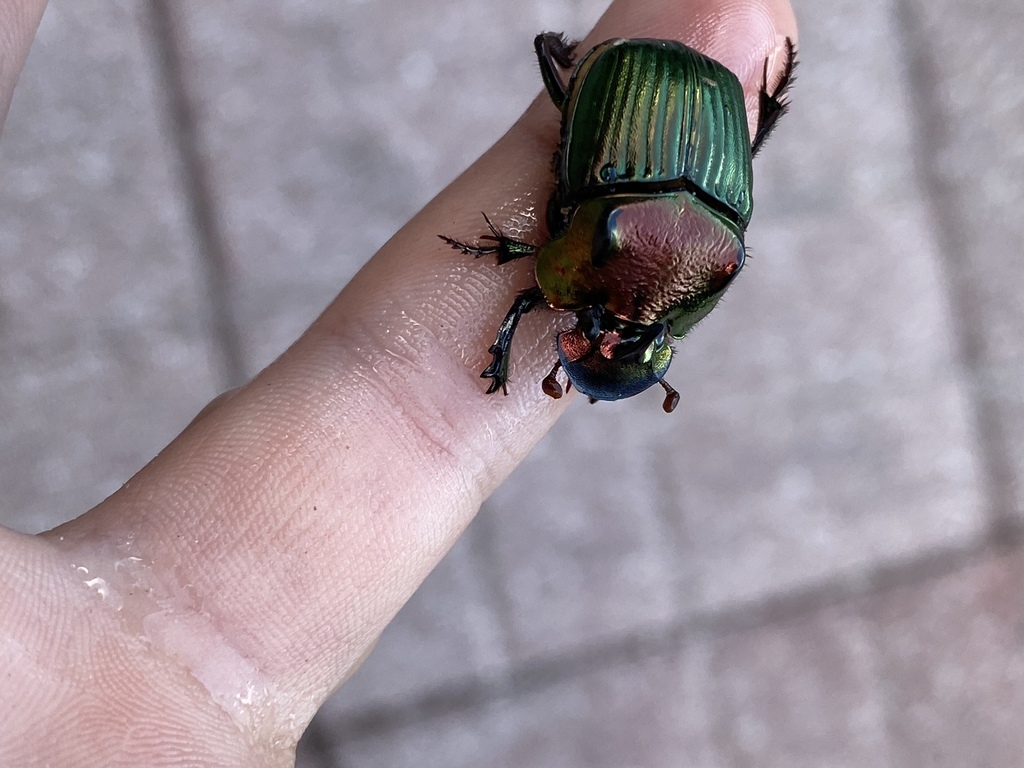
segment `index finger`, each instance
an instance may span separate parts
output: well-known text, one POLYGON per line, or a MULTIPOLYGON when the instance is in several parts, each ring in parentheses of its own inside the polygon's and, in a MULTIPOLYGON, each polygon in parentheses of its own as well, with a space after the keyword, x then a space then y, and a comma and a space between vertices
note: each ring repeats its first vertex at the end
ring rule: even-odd
MULTIPOLYGON (((551 333, 558 320, 544 315, 526 319, 518 336, 510 396, 485 397, 479 376, 495 329, 516 291, 530 285, 530 265, 478 263, 439 242, 438 233, 472 237, 479 230, 481 210, 523 229, 515 234, 531 240, 551 188, 550 158, 558 137, 558 111, 541 97, 499 143, 392 238, 287 354, 227 401, 194 424, 123 489, 87 515, 57 531, 77 563, 88 562, 92 572, 111 572, 111 584, 139 578, 132 570, 145 568, 157 590, 188 595, 189 608, 237 655, 274 683, 275 696, 302 697, 312 709, 343 679, 469 521, 480 503, 526 454, 564 409, 567 400, 550 401, 536 384, 552 365, 551 333), (113 562, 130 564, 114 573, 113 562)), ((784 39, 796 34, 792 14, 784 1, 679 2, 624 0, 612 6, 580 50, 612 36, 676 38, 710 54, 740 76, 753 108, 765 58, 778 65, 784 39)), ((125 607, 125 611, 153 611, 151 602, 125 607)), ((178 642, 170 632, 160 642, 178 642)))

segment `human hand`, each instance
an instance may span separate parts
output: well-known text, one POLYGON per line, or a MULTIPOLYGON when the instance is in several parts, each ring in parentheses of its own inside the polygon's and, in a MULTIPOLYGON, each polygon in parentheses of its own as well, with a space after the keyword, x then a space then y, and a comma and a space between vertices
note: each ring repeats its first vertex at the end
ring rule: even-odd
MULTIPOLYGON (((477 263, 446 248, 435 235, 478 233, 480 210, 502 216, 542 211, 551 186, 549 161, 557 135, 557 111, 542 97, 498 144, 392 239, 293 348, 245 388, 211 405, 176 441, 114 496, 81 518, 39 538, 0 531, 0 565, 8 587, 0 617, 0 698, 7 722, 0 743, 3 764, 145 765, 176 764, 229 765, 288 764, 295 742, 317 707, 354 670, 390 619, 465 527, 481 502, 526 454, 566 405, 543 396, 538 383, 552 365, 551 322, 532 317, 517 337, 514 386, 509 397, 485 397, 479 376, 496 325, 516 289, 526 285, 529 265, 477 263)), ((786 3, 696 0, 682 3, 625 0, 614 5, 580 50, 611 36, 676 37, 706 51, 738 73, 753 96, 766 55, 777 64, 783 38, 795 31, 786 3)), ((23 2, 0 8, 0 27, 13 32, 0 41, 0 80, 6 105, 42 4, 23 2)))

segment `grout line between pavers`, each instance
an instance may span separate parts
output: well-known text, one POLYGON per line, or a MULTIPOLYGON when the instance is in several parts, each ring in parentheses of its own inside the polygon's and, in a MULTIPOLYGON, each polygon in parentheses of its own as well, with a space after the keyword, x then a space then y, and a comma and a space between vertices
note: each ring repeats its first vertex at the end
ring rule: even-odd
POLYGON ((932 229, 937 233, 937 247, 946 281, 956 357, 964 376, 972 413, 973 426, 978 442, 992 538, 1012 543, 1019 541, 1024 533, 1014 513, 1014 472, 996 397, 997 387, 985 358, 985 324, 980 310, 982 293, 973 276, 971 266, 963 255, 969 250, 964 235, 964 222, 957 204, 958 190, 939 170, 936 159, 947 142, 945 127, 949 118, 942 108, 938 73, 916 0, 897 0, 895 7, 895 28, 900 39, 913 142, 912 163, 923 190, 932 229))
POLYGON ((200 148, 196 111, 182 67, 181 28, 175 21, 173 3, 168 0, 148 0, 148 13, 159 73, 162 77, 171 130, 181 166, 190 214, 207 283, 208 317, 220 360, 224 387, 234 387, 247 379, 238 325, 231 300, 229 265, 229 250, 222 233, 209 173, 200 148))
POLYGON ((335 746, 446 716, 476 710, 578 678, 594 672, 673 653, 687 640, 699 635, 720 637, 735 632, 747 632, 901 588, 912 587, 956 572, 996 554, 1018 551, 1021 547, 985 537, 958 549, 941 549, 898 563, 881 565, 859 575, 829 580, 752 604, 744 604, 692 614, 688 618, 665 625, 659 632, 629 633, 565 653, 523 662, 505 675, 487 679, 471 678, 451 682, 398 705, 371 707, 344 720, 338 728, 320 727, 317 735, 335 746))

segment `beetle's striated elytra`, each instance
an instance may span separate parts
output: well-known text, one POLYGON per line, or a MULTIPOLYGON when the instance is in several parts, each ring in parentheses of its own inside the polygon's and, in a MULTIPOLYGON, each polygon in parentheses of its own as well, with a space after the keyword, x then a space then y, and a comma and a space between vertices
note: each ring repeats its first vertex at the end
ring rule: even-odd
POLYGON ((744 234, 752 213, 752 160, 788 107, 784 96, 792 82, 796 59, 793 43, 786 39, 786 61, 776 84, 769 90, 767 60, 760 90, 756 133, 750 138, 742 86, 725 66, 674 40, 618 39, 603 42, 574 62, 574 46, 556 33, 542 33, 534 40, 544 86, 562 116, 560 138, 555 158, 556 187, 546 210, 551 240, 539 247, 507 237, 485 217, 490 232, 473 245, 441 235, 451 246, 474 256, 495 255, 499 264, 534 254, 536 285, 520 293, 504 318, 490 351, 493 359, 480 376, 491 381, 486 392, 507 391, 511 342, 521 316, 541 305, 576 314, 576 326, 555 336, 558 361, 542 382, 543 392, 556 399, 564 393, 556 374, 563 368, 570 384, 594 401, 628 398, 658 383, 665 389, 664 411, 672 412, 680 395, 663 380, 674 354, 669 339, 680 339, 713 309, 745 262, 744 234), (566 83, 561 70, 572 70, 566 83))

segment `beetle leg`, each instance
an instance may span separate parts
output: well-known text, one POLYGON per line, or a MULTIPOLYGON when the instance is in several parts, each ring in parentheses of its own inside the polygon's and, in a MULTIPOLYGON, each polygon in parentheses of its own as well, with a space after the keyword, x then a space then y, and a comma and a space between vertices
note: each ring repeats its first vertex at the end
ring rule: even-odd
POLYGON ((486 214, 483 214, 490 233, 479 238, 494 244, 483 245, 479 243, 475 245, 468 244, 443 235, 437 235, 440 239, 448 244, 453 248, 467 255, 473 255, 477 258, 492 254, 497 256, 498 263, 501 264, 535 254, 538 248, 530 244, 507 237, 499 229, 494 226, 486 214))
POLYGON ((567 87, 558 71, 559 67, 567 69, 573 66, 573 54, 577 43, 568 41, 563 35, 558 33, 546 32, 536 36, 534 43, 543 82, 548 93, 555 105, 561 110, 565 102, 567 93, 567 87))
POLYGON ((508 367, 512 340, 521 316, 544 303, 544 296, 538 286, 524 290, 519 294, 500 325, 495 341, 488 350, 492 355, 492 361, 481 374, 481 378, 491 379, 486 394, 491 394, 500 389, 507 396, 508 367))
POLYGON ((779 118, 787 112, 789 105, 785 95, 794 81, 794 72, 796 65, 796 50, 791 38, 786 38, 785 44, 786 56, 783 71, 771 92, 768 91, 768 59, 765 60, 761 87, 759 93, 759 110, 757 127, 751 148, 752 155, 756 155, 759 150, 773 130, 779 118))

